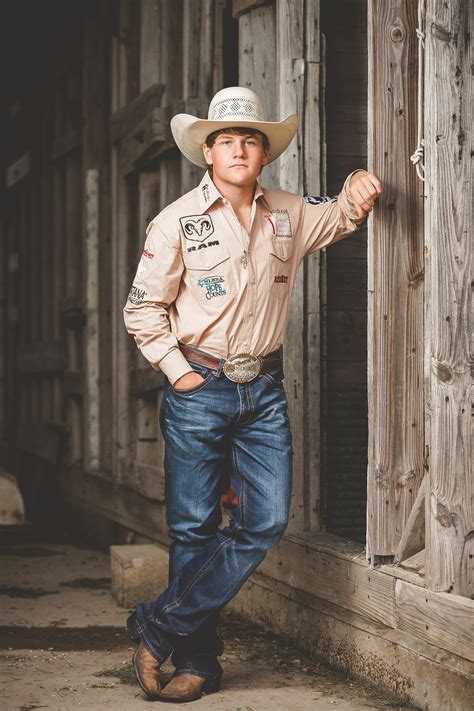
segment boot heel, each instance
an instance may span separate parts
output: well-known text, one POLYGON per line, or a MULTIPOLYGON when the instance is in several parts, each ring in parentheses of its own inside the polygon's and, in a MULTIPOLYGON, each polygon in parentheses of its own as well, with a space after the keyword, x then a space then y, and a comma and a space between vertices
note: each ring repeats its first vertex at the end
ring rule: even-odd
POLYGON ((219 691, 221 683, 221 678, 220 677, 213 679, 207 679, 204 684, 202 689, 202 693, 207 694, 215 693, 219 691))

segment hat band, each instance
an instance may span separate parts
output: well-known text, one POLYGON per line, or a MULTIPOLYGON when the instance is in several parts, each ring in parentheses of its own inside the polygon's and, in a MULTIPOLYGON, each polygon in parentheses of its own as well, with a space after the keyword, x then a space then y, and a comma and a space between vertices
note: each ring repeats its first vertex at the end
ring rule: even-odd
POLYGON ((214 121, 219 120, 232 120, 236 117, 241 117, 251 121, 263 121, 259 108, 257 103, 247 98, 231 97, 231 98, 217 102, 211 105, 209 111, 208 120, 214 121))

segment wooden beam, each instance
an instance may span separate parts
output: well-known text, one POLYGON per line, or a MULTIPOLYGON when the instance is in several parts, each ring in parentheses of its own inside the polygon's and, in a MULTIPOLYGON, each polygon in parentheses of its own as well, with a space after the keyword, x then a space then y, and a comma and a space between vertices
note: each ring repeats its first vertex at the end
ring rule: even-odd
POLYGON ((469 409, 472 380, 469 343, 472 334, 470 284, 472 277, 472 154, 469 149, 472 132, 472 86, 470 74, 469 35, 472 24, 472 4, 457 0, 447 3, 437 0, 428 0, 426 13, 425 134, 427 196, 425 246, 427 274, 426 293, 427 312, 426 365, 426 415, 430 458, 427 493, 427 579, 430 589, 468 596, 473 595, 474 518, 472 464, 472 434, 469 409))
POLYGON ((378 621, 390 627, 395 627, 395 611, 394 600, 395 578, 370 569, 363 556, 363 551, 345 553, 343 549, 328 550, 316 542, 306 541, 295 536, 286 536, 276 549, 272 550, 259 567, 259 574, 266 575, 299 590, 310 593, 318 597, 362 615, 378 621))
POLYGON ((378 556, 394 556, 423 476, 423 245, 421 202, 421 188, 410 160, 416 140, 416 115, 417 93, 415 68, 417 63, 416 4, 408 0, 398 0, 388 3, 369 0, 368 10, 369 24, 369 78, 368 159, 369 169, 379 177, 383 186, 383 193, 369 222, 368 263, 368 353, 369 439, 367 535, 368 547, 367 554, 373 561, 378 556))
POLYGON ((401 538, 395 554, 395 562, 401 562, 412 556, 422 550, 425 546, 425 498, 426 478, 424 478, 421 484, 401 538))
POLYGON ((395 589, 397 628, 468 660, 474 661, 474 601, 455 595, 444 593, 433 593, 398 579, 395 589))
MULTIPOLYGON (((304 270, 300 269, 296 279, 290 303, 284 346, 284 364, 288 394, 289 412, 293 435, 293 470, 294 474, 289 529, 294 532, 305 529, 305 463, 304 459, 305 445, 305 348, 304 301, 305 295, 304 270)), ((280 0, 276 6, 276 52, 277 74, 276 104, 279 115, 284 117, 295 112, 301 119, 305 110, 305 96, 304 92, 306 69, 304 38, 305 17, 303 0, 280 0)), ((299 194, 303 193, 303 133, 299 131, 286 150, 277 160, 279 175, 279 188, 299 194)))

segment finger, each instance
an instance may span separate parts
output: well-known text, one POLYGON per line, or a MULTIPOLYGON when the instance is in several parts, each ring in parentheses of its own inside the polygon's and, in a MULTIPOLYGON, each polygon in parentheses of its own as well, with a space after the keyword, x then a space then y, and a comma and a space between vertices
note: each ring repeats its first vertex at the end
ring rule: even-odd
POLYGON ((365 197, 361 194, 358 186, 353 192, 353 202, 367 212, 371 210, 373 206, 373 203, 368 202, 365 197))
POLYGON ((382 186, 380 182, 377 177, 373 174, 369 174, 365 177, 368 179, 375 190, 377 195, 380 195, 382 191, 382 186))
POLYGON ((353 203, 356 209, 359 218, 361 218, 365 217, 368 211, 364 210, 362 206, 359 203, 357 199, 353 199, 353 203))
POLYGON ((373 207, 374 203, 374 197, 372 193, 374 187, 370 186, 370 189, 365 183, 360 183, 357 187, 358 190, 363 199, 370 205, 373 207))

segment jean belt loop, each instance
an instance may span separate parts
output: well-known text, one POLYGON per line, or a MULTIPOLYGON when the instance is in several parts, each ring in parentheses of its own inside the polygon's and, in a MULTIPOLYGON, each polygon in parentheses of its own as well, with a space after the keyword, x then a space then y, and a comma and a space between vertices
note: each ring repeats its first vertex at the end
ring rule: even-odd
POLYGON ((221 359, 219 363, 219 365, 215 373, 215 377, 219 378, 221 376, 223 368, 225 363, 225 359, 221 359))

